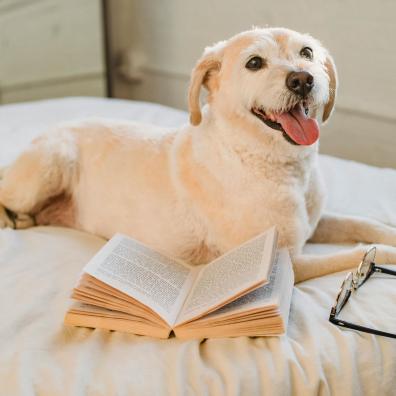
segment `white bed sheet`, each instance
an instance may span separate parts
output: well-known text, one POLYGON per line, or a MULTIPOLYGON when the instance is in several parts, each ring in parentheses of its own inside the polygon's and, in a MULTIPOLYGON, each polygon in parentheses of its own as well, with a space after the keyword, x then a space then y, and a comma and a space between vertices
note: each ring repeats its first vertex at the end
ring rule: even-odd
MULTIPOLYGON (((62 323, 64 313, 70 303, 68 296, 86 262, 105 242, 100 238, 72 230, 52 227, 38 227, 24 231, 0 230, 0 395, 158 395, 167 394, 190 395, 290 395, 391 395, 396 390, 396 340, 341 329, 327 322, 329 311, 345 273, 339 273, 301 283, 294 288, 291 311, 287 335, 281 337, 220 339, 181 341, 174 338, 165 340, 101 330, 65 328, 62 323)), ((178 125, 188 119, 184 112, 146 103, 92 98, 70 98, 0 107, 0 166, 8 163, 27 145, 28 141, 54 122, 88 116, 101 116, 141 120, 163 125, 178 125)), ((329 192, 328 209, 342 213, 366 215, 396 226, 396 170, 380 169, 323 155, 320 162, 329 192)), ((347 307, 344 319, 396 332, 396 279, 371 279, 347 307)), ((306 250, 323 252, 341 247, 318 245, 308 246, 306 250)))

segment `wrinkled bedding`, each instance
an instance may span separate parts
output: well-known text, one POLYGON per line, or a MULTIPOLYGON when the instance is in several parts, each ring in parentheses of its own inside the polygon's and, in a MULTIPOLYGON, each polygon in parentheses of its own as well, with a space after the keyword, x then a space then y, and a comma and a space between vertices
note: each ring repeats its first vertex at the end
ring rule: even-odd
MULTIPOLYGON (((163 340, 108 331, 63 327, 63 315, 70 303, 69 294, 86 262, 106 242, 100 238, 74 230, 52 227, 37 227, 22 231, 0 230, 0 395, 216 395, 363 395, 392 395, 396 388, 396 340, 338 328, 328 322, 328 315, 345 273, 338 273, 301 283, 294 287, 288 330, 283 337, 219 339, 180 341, 174 338, 163 340)), ((183 112, 148 103, 88 98, 69 98, 0 107, 0 166, 6 165, 28 144, 29 140, 55 122, 89 116, 133 119, 167 126, 178 125, 187 120, 187 115, 183 112)), ((321 155, 320 163, 328 190, 328 209, 341 213, 368 216, 396 226, 396 170, 377 168, 321 155)), ((343 312, 344 320, 396 332, 396 278, 375 275, 352 298, 343 312)), ((326 252, 343 248, 339 246, 312 245, 305 247, 307 251, 326 252)))

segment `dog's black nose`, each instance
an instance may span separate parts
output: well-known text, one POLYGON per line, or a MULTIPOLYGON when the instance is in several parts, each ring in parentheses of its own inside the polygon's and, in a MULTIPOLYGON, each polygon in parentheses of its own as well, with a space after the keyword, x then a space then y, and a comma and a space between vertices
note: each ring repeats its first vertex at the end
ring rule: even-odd
POLYGON ((314 80, 313 76, 309 73, 305 71, 301 71, 299 72, 290 72, 286 79, 286 85, 289 90, 298 95, 305 98, 312 89, 314 85, 314 80))

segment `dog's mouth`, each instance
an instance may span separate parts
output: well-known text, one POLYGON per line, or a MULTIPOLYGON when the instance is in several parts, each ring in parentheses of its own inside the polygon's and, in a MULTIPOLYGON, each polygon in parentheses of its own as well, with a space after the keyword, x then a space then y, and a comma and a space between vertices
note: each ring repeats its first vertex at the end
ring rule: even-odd
POLYGON ((296 105, 287 111, 282 112, 266 111, 261 107, 253 107, 251 110, 252 114, 254 115, 269 127, 275 130, 281 131, 285 139, 290 143, 296 145, 311 145, 317 141, 319 137, 319 125, 315 118, 311 118, 308 116, 309 110, 307 103, 305 101, 296 105))

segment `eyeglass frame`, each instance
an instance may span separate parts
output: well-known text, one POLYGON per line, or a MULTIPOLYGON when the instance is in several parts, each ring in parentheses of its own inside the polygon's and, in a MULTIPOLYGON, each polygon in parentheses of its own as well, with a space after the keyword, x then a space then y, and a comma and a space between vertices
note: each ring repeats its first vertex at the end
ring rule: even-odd
POLYGON ((337 318, 338 315, 344 307, 352 294, 352 289, 355 293, 358 288, 362 286, 374 273, 382 273, 396 276, 396 271, 375 265, 375 259, 376 247, 373 247, 367 250, 355 272, 349 272, 346 276, 337 295, 336 300, 330 311, 329 321, 335 325, 368 333, 392 338, 396 338, 396 334, 386 332, 351 323, 337 318), (372 252, 374 252, 374 259, 370 261, 368 270, 365 276, 361 282, 359 282, 362 268, 366 258, 372 252), (348 281, 350 284, 346 290, 346 295, 339 308, 337 311, 339 300, 344 290, 344 287, 348 281))

